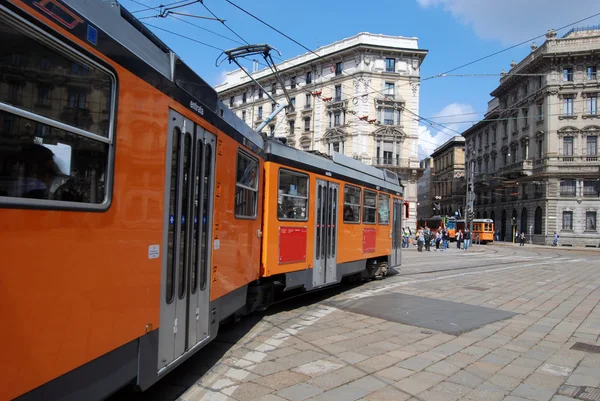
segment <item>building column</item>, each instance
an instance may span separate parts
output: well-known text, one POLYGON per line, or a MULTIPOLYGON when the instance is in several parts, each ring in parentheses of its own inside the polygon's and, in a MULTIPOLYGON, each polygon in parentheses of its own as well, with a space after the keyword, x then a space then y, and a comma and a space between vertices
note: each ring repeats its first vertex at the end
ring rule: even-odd
POLYGON ((384 140, 381 139, 377 140, 378 153, 377 156, 378 162, 381 162, 382 160, 383 145, 383 141, 384 140))
POLYGON ((328 146, 328 154, 331 155, 332 153, 333 146, 331 142, 327 144, 328 146))
POLYGON ((341 154, 345 154, 345 143, 342 139, 340 142, 340 152, 341 154))
POLYGON ((395 165, 396 156, 397 152, 396 147, 396 139, 394 136, 393 141, 393 150, 392 161, 392 165, 395 165))

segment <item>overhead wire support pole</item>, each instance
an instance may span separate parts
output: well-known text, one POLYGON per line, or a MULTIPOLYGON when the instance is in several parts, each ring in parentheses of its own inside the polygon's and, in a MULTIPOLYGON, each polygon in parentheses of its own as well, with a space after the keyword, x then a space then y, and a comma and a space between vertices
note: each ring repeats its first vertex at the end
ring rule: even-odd
MULTIPOLYGON (((272 59, 270 52, 274 49, 281 57, 281 53, 276 49, 266 44, 261 45, 249 45, 227 50, 222 53, 226 55, 229 62, 233 62, 261 89, 276 106, 270 115, 266 117, 264 121, 256 128, 256 132, 261 132, 263 128, 269 124, 281 111, 290 104, 290 99, 286 89, 285 88, 285 83, 281 77, 272 59), (271 70, 280 84, 284 92, 285 100, 279 104, 265 89, 237 60, 237 58, 244 58, 252 55, 262 55, 271 70)), ((216 61, 216 66, 219 66, 223 60, 219 61, 221 57, 220 55, 216 61)))

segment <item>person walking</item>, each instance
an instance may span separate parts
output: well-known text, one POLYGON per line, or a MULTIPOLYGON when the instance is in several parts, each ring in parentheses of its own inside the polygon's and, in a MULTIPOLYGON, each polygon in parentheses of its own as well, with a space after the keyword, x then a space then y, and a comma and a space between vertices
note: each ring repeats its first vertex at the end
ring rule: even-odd
POLYGON ((554 237, 553 246, 558 246, 559 236, 555 231, 554 233, 554 237))
POLYGON ((435 241, 436 251, 439 251, 440 248, 441 236, 439 231, 436 231, 435 234, 435 241))
POLYGON ((416 234, 417 244, 418 252, 422 252, 425 239, 424 236, 424 231, 422 228, 418 230, 416 234))
POLYGON ((430 252, 431 250, 431 246, 432 234, 431 230, 427 227, 425 229, 425 236, 424 234, 425 240, 425 247, 426 251, 430 252))
POLYGON ((525 244, 525 238, 526 240, 525 232, 521 232, 520 237, 520 246, 524 246, 525 244))
POLYGON ((463 235, 462 230, 458 230, 460 231, 457 231, 456 235, 457 249, 461 249, 462 235, 463 235))
POLYGON ((471 240, 471 233, 469 229, 467 227, 463 235, 464 239, 463 241, 464 245, 463 249, 466 251, 469 248, 471 240))
POLYGON ((445 227, 442 231, 443 250, 445 253, 448 248, 449 242, 449 233, 447 229, 445 227))

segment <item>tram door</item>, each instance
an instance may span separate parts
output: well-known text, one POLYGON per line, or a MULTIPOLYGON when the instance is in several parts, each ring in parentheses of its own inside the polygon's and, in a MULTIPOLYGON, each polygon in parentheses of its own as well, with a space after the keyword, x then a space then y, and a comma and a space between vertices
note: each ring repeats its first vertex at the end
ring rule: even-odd
POLYGON ((402 201, 399 199, 393 199, 393 210, 392 233, 391 231, 392 240, 391 267, 400 265, 401 261, 401 256, 402 238, 403 234, 402 229, 402 201))
POLYGON ((215 147, 216 137, 177 113, 171 110, 167 148, 166 168, 164 229, 162 250, 161 309, 159 336, 159 371, 173 361, 195 346, 208 339, 210 320, 210 277, 213 197, 215 162, 215 147))
POLYGON ((315 258, 313 272, 313 286, 317 287, 323 285, 336 282, 337 278, 337 248, 338 196, 339 184, 323 180, 317 179, 316 195, 315 258))

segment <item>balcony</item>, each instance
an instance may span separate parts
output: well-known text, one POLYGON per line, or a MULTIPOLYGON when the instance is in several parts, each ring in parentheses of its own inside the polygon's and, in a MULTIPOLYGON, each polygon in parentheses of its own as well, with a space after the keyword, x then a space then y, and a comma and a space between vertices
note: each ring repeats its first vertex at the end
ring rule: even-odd
POLYGON ((522 160, 522 161, 510 164, 499 169, 499 174, 505 177, 509 177, 516 176, 514 177, 523 176, 528 176, 532 175, 533 165, 533 161, 529 159, 527 160, 522 160))
POLYGON ((287 106, 285 111, 287 116, 290 117, 294 117, 296 114, 296 108, 293 106, 287 106))
POLYGON ((408 167, 407 161, 400 159, 383 157, 381 158, 376 157, 374 158, 361 158, 361 162, 365 164, 370 165, 377 167, 385 167, 383 168, 392 167, 408 167))

